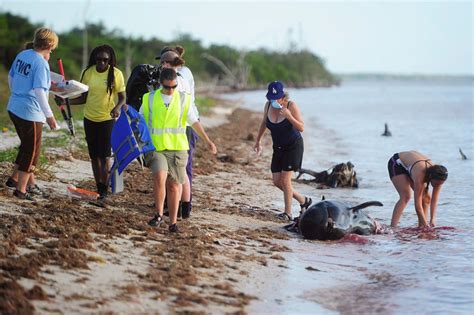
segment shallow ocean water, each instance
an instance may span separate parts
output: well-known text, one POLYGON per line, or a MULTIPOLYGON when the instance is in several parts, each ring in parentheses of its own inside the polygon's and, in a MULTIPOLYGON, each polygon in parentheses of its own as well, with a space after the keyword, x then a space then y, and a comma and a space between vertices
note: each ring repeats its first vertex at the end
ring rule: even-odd
MULTIPOLYGON (((293 249, 286 274, 281 281, 281 295, 289 302, 276 309, 277 313, 322 311, 347 314, 360 313, 409 314, 474 314, 474 228, 474 126, 473 81, 398 81, 394 80, 372 81, 347 81, 335 88, 289 89, 291 98, 299 104, 305 121, 305 151, 303 168, 322 171, 342 162, 351 161, 355 166, 360 183, 359 189, 331 189, 319 190, 305 185, 302 192, 318 200, 323 195, 328 199, 337 199, 353 205, 372 200, 382 201, 384 207, 371 207, 364 210, 383 224, 389 225, 393 208, 398 196, 388 177, 387 161, 394 153, 407 150, 417 150, 427 155, 436 163, 446 165, 450 176, 442 189, 438 205, 437 222, 438 228, 431 232, 422 233, 413 228, 418 224, 412 200, 404 211, 399 228, 386 234, 364 237, 366 241, 325 242, 307 241, 297 237, 290 242, 293 249), (389 127, 393 137, 382 137, 385 122, 389 127), (306 269, 309 265, 322 271, 309 274, 306 269), (462 161, 459 148, 469 157, 462 161), (333 299, 343 293, 344 299, 333 299)), ((265 100, 265 91, 252 91, 226 95, 232 99, 241 99, 244 108, 262 111, 265 100)))

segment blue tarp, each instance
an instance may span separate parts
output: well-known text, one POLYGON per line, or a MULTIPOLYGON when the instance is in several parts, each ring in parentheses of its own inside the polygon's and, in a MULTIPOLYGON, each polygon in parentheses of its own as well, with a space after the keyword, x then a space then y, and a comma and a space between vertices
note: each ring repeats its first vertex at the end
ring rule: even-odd
POLYGON ((150 134, 146 123, 143 116, 138 113, 132 106, 128 106, 127 114, 130 119, 130 125, 133 132, 138 142, 141 154, 144 154, 151 151, 155 151, 155 148, 152 142, 150 134))
POLYGON ((121 115, 117 120, 112 130, 111 144, 114 154, 114 163, 111 170, 111 174, 112 190, 115 191, 114 187, 116 187, 115 183, 117 175, 120 175, 127 166, 131 162, 142 154, 155 150, 145 120, 135 109, 128 105, 128 109, 127 113, 122 107, 121 115), (116 172, 119 174, 114 174, 116 172))

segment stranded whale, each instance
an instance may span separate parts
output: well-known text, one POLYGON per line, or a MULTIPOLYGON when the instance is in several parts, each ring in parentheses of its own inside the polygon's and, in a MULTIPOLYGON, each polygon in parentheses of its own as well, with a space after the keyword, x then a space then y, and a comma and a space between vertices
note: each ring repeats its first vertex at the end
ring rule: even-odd
POLYGON ((377 201, 369 201, 353 207, 350 207, 340 201, 332 200, 324 200, 315 204, 306 210, 300 217, 298 221, 298 227, 302 235, 307 239, 328 240, 334 240, 342 238, 345 234, 353 233, 363 235, 375 234, 379 231, 380 226, 376 220, 360 210, 369 206, 383 206, 383 204, 377 201))

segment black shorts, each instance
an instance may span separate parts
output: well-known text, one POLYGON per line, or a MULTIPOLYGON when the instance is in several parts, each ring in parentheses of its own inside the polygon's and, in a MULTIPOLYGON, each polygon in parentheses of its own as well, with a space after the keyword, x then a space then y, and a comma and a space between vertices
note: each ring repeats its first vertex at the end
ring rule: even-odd
POLYGON ((407 170, 396 162, 399 158, 399 154, 397 153, 393 155, 388 162, 388 170, 390 178, 391 179, 395 176, 404 174, 408 176, 409 176, 409 174, 407 170))
POLYGON ((304 148, 303 138, 299 138, 292 145, 285 147, 281 147, 273 146, 273 154, 271 164, 271 173, 278 173, 284 171, 297 171, 301 168, 303 156, 304 148))
POLYGON ((84 118, 84 129, 90 158, 105 158, 111 156, 111 137, 112 129, 115 123, 114 119, 106 121, 100 122, 95 122, 84 118))

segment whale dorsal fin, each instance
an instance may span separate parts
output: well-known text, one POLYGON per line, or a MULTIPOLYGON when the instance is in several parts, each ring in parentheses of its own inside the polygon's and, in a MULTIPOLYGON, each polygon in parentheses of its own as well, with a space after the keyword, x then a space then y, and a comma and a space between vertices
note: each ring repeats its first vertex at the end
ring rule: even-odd
POLYGON ((325 200, 325 196, 323 194, 321 200, 324 201, 325 200))
POLYGON ((371 206, 383 206, 383 204, 381 202, 377 201, 370 201, 358 205, 348 209, 356 212, 357 211, 364 208, 371 206))

